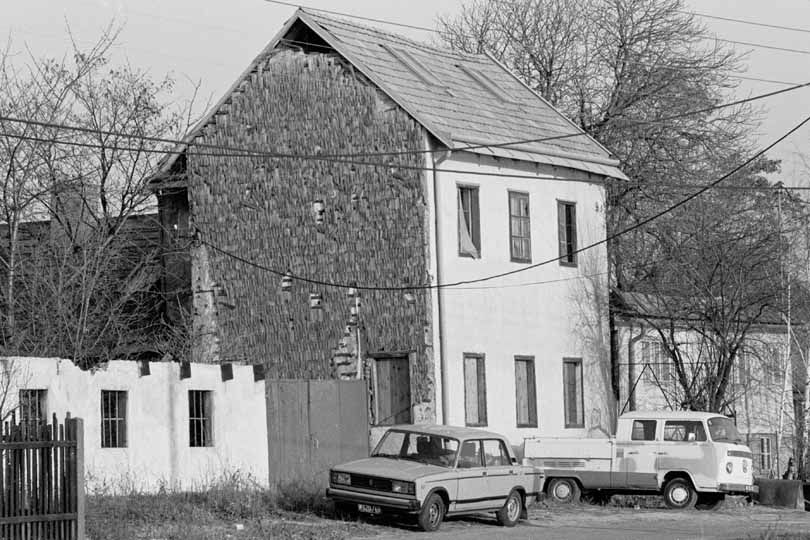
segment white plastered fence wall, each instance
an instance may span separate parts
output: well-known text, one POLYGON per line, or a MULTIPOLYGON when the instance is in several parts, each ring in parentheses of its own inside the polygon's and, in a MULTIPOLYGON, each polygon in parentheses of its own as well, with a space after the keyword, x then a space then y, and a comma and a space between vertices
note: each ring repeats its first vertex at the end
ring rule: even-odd
POLYGON ((47 391, 45 413, 63 419, 66 413, 84 419, 86 488, 90 492, 154 491, 161 488, 186 490, 201 489, 233 476, 265 487, 268 481, 268 452, 264 380, 254 381, 252 366, 233 365, 233 378, 223 382, 219 365, 190 364, 190 377, 180 379, 180 364, 173 362, 149 363, 150 375, 140 376, 139 363, 131 361, 112 361, 93 371, 82 371, 69 360, 48 358, 10 357, 1 360, 14 368, 0 372, 15 374, 8 392, 11 407, 16 404, 19 389, 39 389, 47 391), (102 391, 126 391, 126 447, 102 448, 102 391), (190 447, 189 410, 189 390, 210 391, 211 403, 211 446, 190 447))

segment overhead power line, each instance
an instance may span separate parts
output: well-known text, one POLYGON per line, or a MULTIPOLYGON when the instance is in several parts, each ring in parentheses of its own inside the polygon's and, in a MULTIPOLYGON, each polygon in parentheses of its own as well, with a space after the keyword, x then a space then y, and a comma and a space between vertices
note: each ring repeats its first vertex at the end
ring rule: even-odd
POLYGON ((725 21, 743 24, 760 27, 789 31, 805 33, 810 33, 810 29, 804 28, 772 24, 757 22, 735 18, 721 16, 711 15, 703 13, 687 11, 681 11, 681 13, 689 14, 705 18, 725 21))
MULTIPOLYGON (((316 12, 320 12, 349 18, 394 26, 435 33, 441 35, 447 33, 437 29, 415 25, 408 24, 384 19, 372 18, 331 10, 309 7, 294 3, 281 0, 265 0, 266 2, 291 7, 307 9, 316 12)), ((779 51, 810 55, 810 50, 804 50, 780 47, 764 44, 738 41, 715 37, 714 39, 721 42, 779 51)))
MULTIPOLYGON (((421 170, 426 168, 391 163, 355 161, 351 158, 425 154, 435 152, 428 149, 397 151, 340 153, 334 154, 301 154, 274 152, 263 150, 206 143, 161 137, 156 137, 110 130, 100 130, 61 123, 47 122, 0 115, 0 122, 18 123, 52 129, 172 145, 176 147, 193 147, 222 152, 217 153, 191 152, 198 156, 227 157, 252 157, 325 161, 338 161, 353 164, 388 167, 411 168, 421 170)), ((810 81, 798 85, 720 104, 676 114, 653 120, 627 120, 618 127, 630 127, 644 125, 660 125, 670 121, 741 105, 795 91, 810 86, 810 81)), ((450 148, 454 151, 464 151, 485 148, 507 148, 511 146, 545 142, 589 135, 589 133, 579 131, 569 134, 484 144, 466 145, 450 148)), ((170 154, 176 152, 171 150, 130 147, 103 146, 96 143, 78 142, 34 136, 23 136, 5 132, 3 136, 27 140, 77 146, 170 154)), ((530 178, 539 178, 531 175, 518 175, 509 177, 530 178)))
MULTIPOLYGON (((353 283, 343 283, 329 281, 297 275, 258 263, 226 250, 201 237, 200 242, 210 247, 217 252, 250 266, 281 276, 288 276, 295 280, 325 286, 343 288, 355 288, 363 290, 390 291, 406 291, 449 288, 485 282, 526 272, 536 268, 557 262, 570 254, 562 255, 513 270, 476 278, 461 280, 445 283, 399 286, 364 285, 353 283)), ((773 142, 752 155, 748 159, 717 179, 655 214, 600 240, 577 249, 572 252, 578 254, 607 243, 619 237, 641 228, 688 203, 743 169, 794 133, 810 121, 810 115, 773 142)))

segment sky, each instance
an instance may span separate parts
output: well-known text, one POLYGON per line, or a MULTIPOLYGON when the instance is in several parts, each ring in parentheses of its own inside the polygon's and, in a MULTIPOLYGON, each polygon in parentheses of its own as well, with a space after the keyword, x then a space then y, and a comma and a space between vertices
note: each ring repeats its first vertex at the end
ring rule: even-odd
MULTIPOLYGON (((81 45, 91 45, 112 20, 123 27, 113 54, 113 60, 126 61, 149 72, 156 79, 170 73, 176 80, 175 99, 188 100, 199 83, 198 105, 217 101, 231 84, 295 11, 295 7, 256 0, 0 0, 0 38, 9 41, 17 62, 25 62, 26 55, 62 57, 69 48, 67 27, 81 45)), ((706 15, 740 19, 774 25, 805 28, 808 33, 766 28, 708 18, 701 19, 718 38, 728 40, 810 51, 810 0, 686 0, 689 10, 706 15)), ((464 0, 300 0, 294 4, 435 29, 437 16, 455 14, 464 0)), ((810 82, 810 54, 769 50, 743 45, 731 45, 741 52, 748 52, 746 76, 795 83, 810 82)), ((760 147, 767 145, 810 114, 810 91, 810 87, 760 102, 764 121, 755 137, 760 147)), ((772 151, 770 155, 783 161, 781 180, 789 185, 810 185, 810 127, 806 126, 772 151)), ((742 98, 779 89, 786 85, 741 80, 734 97, 742 98)), ((379 25, 383 28, 423 41, 435 40, 435 34, 424 31, 379 25)))

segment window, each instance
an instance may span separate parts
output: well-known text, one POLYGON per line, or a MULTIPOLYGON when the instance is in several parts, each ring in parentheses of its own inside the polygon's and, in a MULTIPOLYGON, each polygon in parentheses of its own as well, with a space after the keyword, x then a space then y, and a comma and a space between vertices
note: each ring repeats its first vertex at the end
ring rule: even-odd
POLYGON ((487 421, 486 392, 485 373, 485 360, 484 355, 476 354, 464 354, 464 361, 465 414, 465 422, 467 426, 487 426, 487 421))
POLYGON ((703 442, 707 440, 706 433, 702 423, 698 421, 668 421, 665 423, 663 441, 688 442, 703 442))
POLYGON ((475 258, 480 258, 481 254, 480 231, 479 202, 478 191, 478 187, 458 186, 458 218, 459 240, 459 255, 475 258))
POLYGON ((674 374, 674 367, 668 354, 665 353, 663 345, 660 341, 642 341, 642 367, 647 367, 645 374, 647 381, 653 384, 657 383, 665 388, 673 383, 675 379, 674 374))
POLYGON ((382 355, 371 355, 374 359, 374 366, 373 377, 375 392, 375 425, 407 424, 412 422, 411 413, 410 364, 407 355, 390 356, 382 355))
POLYGON ((635 420, 632 427, 631 440, 642 441, 655 441, 656 424, 656 420, 635 420))
POLYGON ((126 433, 126 416, 127 392, 123 391, 113 391, 101 390, 101 432, 102 436, 101 443, 101 448, 122 448, 127 446, 126 433))
POLYGON ((508 466, 512 464, 503 442, 494 439, 483 440, 484 456, 486 466, 508 466))
POLYGON ((564 404, 565 428, 580 428, 584 427, 583 385, 582 376, 582 363, 581 359, 564 359, 563 364, 564 404))
POLYGON ((514 262, 531 262, 531 248, 530 225, 529 202, 529 195, 525 193, 514 192, 510 191, 509 196, 510 230, 510 248, 511 260, 514 262))
POLYGON ((462 445, 459 455, 457 468, 474 468, 483 466, 480 441, 476 440, 477 441, 465 441, 462 445))
POLYGON ((47 422, 47 390, 43 389, 19 389, 20 422, 30 429, 39 426, 47 422))
POLYGON ((570 202, 558 201, 558 231, 560 264, 564 266, 577 266, 577 238, 576 215, 576 204, 570 202))
POLYGON ((212 429, 212 391, 190 390, 188 394, 189 398, 189 443, 191 447, 204 447, 213 446, 212 429))
POLYGON ((535 372, 534 365, 534 357, 529 357, 515 356, 516 407, 517 427, 537 427, 536 394, 535 372))
POLYGON ((759 441, 760 451, 760 467, 762 472, 770 471, 772 465, 771 460, 771 439, 768 437, 760 437, 759 441))

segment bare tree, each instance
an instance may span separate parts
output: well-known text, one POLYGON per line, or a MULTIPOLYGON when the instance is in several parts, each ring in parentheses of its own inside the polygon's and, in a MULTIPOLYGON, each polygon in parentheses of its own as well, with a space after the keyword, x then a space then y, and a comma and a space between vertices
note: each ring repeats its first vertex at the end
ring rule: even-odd
POLYGON ((107 31, 95 47, 84 53, 75 44, 71 61, 30 60, 27 70, 15 70, 6 62, 0 94, 0 111, 7 119, 0 123, 0 163, 6 172, 3 206, 5 243, 2 255, 4 284, 3 307, 4 349, 6 353, 56 355, 72 359, 85 367, 101 360, 126 357, 159 348, 162 332, 172 331, 161 324, 160 255, 160 229, 156 217, 147 213, 155 205, 146 184, 167 146, 161 139, 177 139, 186 128, 187 108, 168 103, 174 82, 168 78, 155 81, 144 72, 128 66, 112 67, 105 55, 116 34, 107 31))

